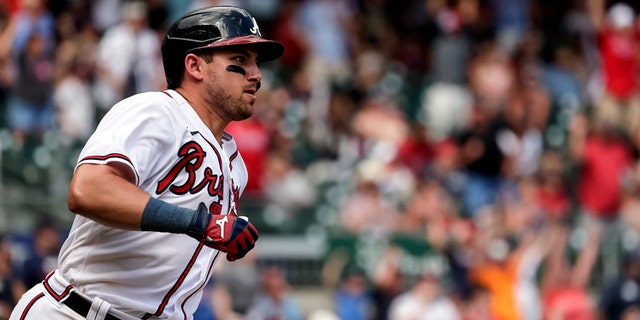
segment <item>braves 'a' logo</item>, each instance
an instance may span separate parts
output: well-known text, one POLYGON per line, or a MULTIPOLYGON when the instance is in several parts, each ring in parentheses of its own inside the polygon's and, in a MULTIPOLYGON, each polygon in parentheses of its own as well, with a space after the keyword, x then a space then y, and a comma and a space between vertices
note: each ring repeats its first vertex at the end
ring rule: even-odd
POLYGON ((253 26, 248 30, 253 34, 259 36, 261 36, 260 32, 258 28, 257 22, 256 22, 255 18, 252 18, 253 26))
POLYGON ((225 224, 228 223, 228 216, 224 214, 223 218, 218 219, 216 222, 220 227, 220 236, 223 240, 225 236, 225 224))
POLYGON ((220 203, 223 199, 224 177, 222 174, 218 174, 208 167, 204 168, 204 176, 198 180, 197 171, 202 167, 206 153, 196 141, 191 141, 184 144, 179 150, 177 155, 180 159, 171 169, 166 176, 159 181, 157 186, 156 193, 160 194, 168 190, 175 194, 184 194, 189 193, 194 194, 204 190, 212 197, 216 197, 220 203), (186 174, 186 180, 180 185, 173 184, 176 180, 184 171, 186 174))

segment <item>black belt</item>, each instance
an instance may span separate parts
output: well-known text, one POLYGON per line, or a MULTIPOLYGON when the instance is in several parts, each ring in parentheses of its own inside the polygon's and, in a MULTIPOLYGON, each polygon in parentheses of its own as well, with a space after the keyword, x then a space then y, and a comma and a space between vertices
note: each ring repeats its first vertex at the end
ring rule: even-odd
MULTIPOLYGON (((77 313, 86 318, 88 314, 91 307, 91 302, 82 297, 75 292, 71 291, 69 297, 62 302, 64 304, 77 313)), ((118 318, 108 313, 107 313, 104 320, 122 320, 118 318)))

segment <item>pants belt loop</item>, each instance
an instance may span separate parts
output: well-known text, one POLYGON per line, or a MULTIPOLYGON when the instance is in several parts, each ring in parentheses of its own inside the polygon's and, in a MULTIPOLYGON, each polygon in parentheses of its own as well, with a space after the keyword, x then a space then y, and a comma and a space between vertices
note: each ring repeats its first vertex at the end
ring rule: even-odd
POLYGON ((104 320, 111 306, 108 302, 98 297, 94 297, 91 306, 86 318, 89 320, 104 320))

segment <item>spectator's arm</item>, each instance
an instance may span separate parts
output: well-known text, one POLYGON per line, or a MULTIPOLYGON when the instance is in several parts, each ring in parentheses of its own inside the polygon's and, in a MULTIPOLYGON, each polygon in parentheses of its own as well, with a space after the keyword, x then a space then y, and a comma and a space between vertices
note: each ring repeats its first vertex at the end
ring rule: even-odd
POLYGON ((598 30, 602 28, 604 24, 605 8, 605 0, 586 0, 586 10, 589 17, 596 30, 598 30))
POLYGON ((14 18, 10 18, 6 26, 0 30, 0 59, 5 58, 5 59, 9 57, 12 46, 14 36, 15 28, 16 23, 14 18))
POLYGON ((599 248, 601 236, 601 232, 598 228, 591 231, 587 241, 581 250, 572 270, 571 283, 576 286, 582 288, 586 288, 589 283, 591 273, 599 252, 599 248))
POLYGON ((238 320, 242 318, 233 311, 231 297, 227 287, 223 285, 214 285, 212 289, 210 298, 209 303, 212 307, 216 316, 220 319, 238 320))
POLYGON ((545 244, 547 252, 545 259, 545 271, 541 281, 541 291, 544 292, 558 284, 558 279, 563 278, 563 271, 568 263, 569 263, 565 255, 566 246, 569 233, 567 227, 559 225, 552 225, 547 227, 547 231, 545 237, 547 240, 545 244))
POLYGON ((570 120, 570 124, 568 138, 568 144, 569 154, 572 160, 580 162, 583 157, 588 130, 589 125, 588 120, 583 114, 577 114, 570 120))

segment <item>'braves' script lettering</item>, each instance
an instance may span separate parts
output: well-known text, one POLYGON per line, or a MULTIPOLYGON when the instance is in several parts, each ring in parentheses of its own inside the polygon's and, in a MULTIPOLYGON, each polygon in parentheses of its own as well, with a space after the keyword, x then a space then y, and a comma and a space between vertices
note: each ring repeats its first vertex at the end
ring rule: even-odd
POLYGON ((180 149, 177 154, 180 159, 171 169, 167 175, 158 182, 156 193, 159 194, 169 189, 172 193, 177 194, 196 193, 204 189, 212 196, 217 196, 220 201, 223 197, 224 176, 220 175, 216 175, 211 168, 204 168, 204 176, 196 183, 197 178, 196 173, 202 166, 206 153, 198 143, 192 141, 184 144, 180 149), (174 182, 182 172, 186 172, 186 181, 181 185, 175 185, 174 182))

